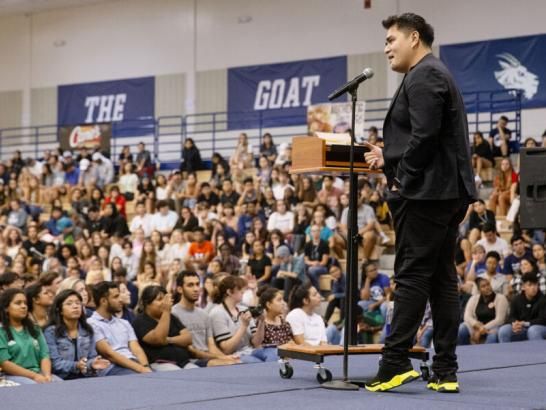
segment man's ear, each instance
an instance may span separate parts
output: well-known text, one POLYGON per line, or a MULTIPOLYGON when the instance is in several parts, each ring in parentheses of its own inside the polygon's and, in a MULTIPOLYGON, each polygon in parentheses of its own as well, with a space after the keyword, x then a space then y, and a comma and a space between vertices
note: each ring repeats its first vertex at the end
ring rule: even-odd
POLYGON ((411 46, 413 47, 417 47, 419 45, 420 39, 420 35, 418 31, 414 31, 410 33, 411 46))

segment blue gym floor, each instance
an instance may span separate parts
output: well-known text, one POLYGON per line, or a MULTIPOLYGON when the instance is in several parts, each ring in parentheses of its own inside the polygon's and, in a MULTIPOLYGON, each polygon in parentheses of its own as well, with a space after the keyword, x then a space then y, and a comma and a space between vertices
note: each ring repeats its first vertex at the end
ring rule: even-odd
MULTIPOLYGON (((354 392, 342 392, 321 389, 316 380, 316 371, 310 362, 292 361, 295 376, 288 380, 279 378, 278 363, 254 364, 118 377, 97 378, 46 385, 24 386, 0 389, 0 410, 25 409, 51 410, 56 409, 193 409, 198 410, 215 409, 330 409, 404 409, 546 409, 546 342, 520 342, 518 343, 460 347, 458 351, 460 370, 461 394, 444 394, 428 391, 423 381, 416 381, 389 393, 370 393, 362 389, 354 392)), ((349 362, 350 377, 365 379, 374 376, 379 356, 352 356, 349 362)), ((326 365, 336 377, 341 377, 342 357, 326 358, 326 365)), ((419 369, 419 363, 415 361, 415 368, 419 369)))

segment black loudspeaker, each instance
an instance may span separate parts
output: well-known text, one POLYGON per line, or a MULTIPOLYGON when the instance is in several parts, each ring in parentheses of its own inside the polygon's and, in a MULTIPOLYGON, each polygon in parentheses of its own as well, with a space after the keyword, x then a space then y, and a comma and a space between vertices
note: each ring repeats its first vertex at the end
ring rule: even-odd
POLYGON ((520 152, 520 223, 522 228, 527 229, 546 229, 546 148, 522 148, 520 152))

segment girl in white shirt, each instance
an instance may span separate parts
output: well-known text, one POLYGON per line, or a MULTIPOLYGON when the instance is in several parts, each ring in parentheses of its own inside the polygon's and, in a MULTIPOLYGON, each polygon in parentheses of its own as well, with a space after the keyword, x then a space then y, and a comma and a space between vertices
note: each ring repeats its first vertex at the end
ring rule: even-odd
POLYGON ((321 301, 320 295, 316 288, 309 283, 299 286, 294 289, 291 294, 289 304, 290 311, 285 320, 291 325, 294 341, 298 344, 302 344, 316 346, 327 344, 327 339, 324 321, 320 315, 315 312, 320 305, 321 301))
POLYGON ((130 201, 134 199, 137 192, 139 181, 137 174, 133 172, 133 164, 129 163, 126 163, 123 168, 123 173, 120 177, 118 185, 119 185, 120 190, 128 201, 130 201))

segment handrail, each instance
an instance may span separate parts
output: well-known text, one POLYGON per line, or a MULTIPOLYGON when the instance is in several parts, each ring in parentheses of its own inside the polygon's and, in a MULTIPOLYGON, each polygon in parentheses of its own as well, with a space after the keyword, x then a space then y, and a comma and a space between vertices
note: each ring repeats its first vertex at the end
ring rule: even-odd
MULTIPOLYGON (((252 144, 259 144, 264 132, 271 131, 277 143, 288 142, 292 136, 301 133, 307 133, 306 115, 285 115, 282 109, 266 110, 266 111, 236 112, 223 111, 185 115, 173 115, 135 119, 130 119, 112 123, 111 156, 116 159, 122 145, 134 145, 138 142, 142 141, 149 146, 154 158, 163 166, 180 161, 183 143, 188 138, 195 138, 205 160, 218 151, 231 152, 234 144, 228 144, 241 132, 246 132, 252 144), (278 125, 279 121, 287 122, 293 125, 278 125)), ((468 116, 469 132, 489 132, 500 114, 506 115, 514 131, 516 142, 521 142, 521 122, 522 90, 485 90, 463 94, 468 116)), ((42 150, 56 148, 59 142, 59 124, 24 127, 12 127, 0 129, 0 158, 6 157, 18 148, 26 155, 40 157, 42 150)), ((391 101, 390 97, 366 100, 366 129, 374 125, 380 130, 391 101)))

